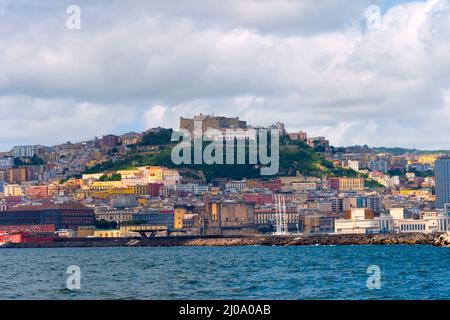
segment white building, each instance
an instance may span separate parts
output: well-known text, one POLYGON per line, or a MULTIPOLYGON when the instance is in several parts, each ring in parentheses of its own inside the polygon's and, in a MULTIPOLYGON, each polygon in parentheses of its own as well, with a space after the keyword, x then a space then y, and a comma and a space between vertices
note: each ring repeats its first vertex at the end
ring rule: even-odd
POLYGON ((352 208, 351 211, 351 219, 335 219, 335 233, 340 234, 359 234, 380 233, 380 219, 366 219, 366 208, 352 208))
POLYGON ((395 220, 400 220, 404 219, 404 209, 402 208, 391 208, 389 212, 389 215, 395 220))
POLYGON ((175 185, 170 187, 169 189, 179 192, 181 192, 193 194, 197 195, 204 194, 208 192, 209 192, 209 187, 208 185, 188 184, 177 184, 175 185))
POLYGON ((366 219, 364 209, 358 209, 360 208, 351 210, 351 219, 337 219, 335 222, 335 233, 344 234, 357 234, 380 233, 387 233, 391 232, 400 233, 427 233, 444 232, 450 230, 450 216, 434 211, 423 213, 422 219, 404 219, 404 212, 403 208, 396 208, 390 209, 389 214, 382 215, 373 219, 366 219))
POLYGON ((243 141, 247 140, 252 141, 256 141, 257 133, 256 129, 209 129, 204 133, 205 137, 211 141, 219 142, 239 140, 243 141))
POLYGON ((233 192, 241 192, 245 190, 247 190, 247 182, 244 180, 240 181, 231 181, 226 183, 225 186, 226 191, 233 192))
POLYGON ((17 146, 13 147, 12 152, 13 156, 16 158, 21 158, 26 157, 30 158, 38 154, 40 150, 44 146, 36 145, 28 145, 26 146, 17 146))
POLYGON ((4 194, 6 197, 11 196, 23 196, 24 194, 24 186, 19 185, 15 184, 6 184, 4 187, 4 194))
POLYGON ((355 160, 348 160, 347 164, 348 168, 353 169, 355 171, 359 171, 359 161, 355 160))
POLYGON ((440 212, 434 211, 427 211, 422 213, 422 219, 404 219, 403 209, 399 208, 391 209, 389 214, 392 220, 393 225, 393 229, 387 230, 391 232, 402 233, 425 233, 444 232, 450 229, 450 216, 444 214, 440 212))

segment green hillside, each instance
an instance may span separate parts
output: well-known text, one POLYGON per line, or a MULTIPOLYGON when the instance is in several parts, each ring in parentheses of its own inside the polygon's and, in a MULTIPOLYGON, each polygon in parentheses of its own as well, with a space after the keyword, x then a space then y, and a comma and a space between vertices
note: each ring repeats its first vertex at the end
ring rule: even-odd
MULTIPOLYGON (((240 165, 236 164, 230 165, 226 164, 222 165, 208 165, 204 164, 198 165, 174 165, 171 159, 172 148, 176 145, 170 142, 170 135, 164 135, 165 141, 161 141, 161 133, 156 140, 150 137, 143 137, 146 142, 157 140, 162 145, 162 149, 151 154, 130 153, 121 161, 103 163, 88 169, 86 173, 97 173, 109 171, 129 169, 140 166, 163 166, 171 168, 186 169, 190 169, 197 171, 202 171, 207 181, 212 182, 216 178, 242 179, 245 178, 268 178, 268 176, 260 176, 260 167, 248 164, 240 165)), ((346 169, 339 167, 334 167, 331 162, 325 159, 321 154, 316 152, 302 142, 292 141, 287 137, 282 137, 280 144, 280 168, 278 174, 280 176, 294 176, 298 172, 306 176, 313 176, 317 177, 330 176, 358 176, 358 173, 350 169, 346 169)), ((246 162, 248 162, 248 150, 246 153, 246 162)))

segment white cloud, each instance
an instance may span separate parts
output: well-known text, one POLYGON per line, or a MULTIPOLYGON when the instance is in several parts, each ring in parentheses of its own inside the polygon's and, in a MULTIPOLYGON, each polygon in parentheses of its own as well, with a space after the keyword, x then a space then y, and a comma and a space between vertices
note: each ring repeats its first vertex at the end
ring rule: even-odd
POLYGON ((86 102, 80 103, 69 100, 32 98, 23 96, 9 96, 0 98, 0 140, 3 146, 10 146, 20 144, 54 144, 93 138, 95 136, 109 133, 118 126, 133 122, 135 115, 133 110, 126 106, 120 105, 104 105, 86 102))
POLYGON ((156 106, 152 106, 149 110, 145 111, 144 116, 144 120, 146 128, 152 128, 156 127, 163 126, 166 119, 165 120, 166 117, 167 107, 160 105, 154 105, 156 106))
MULTIPOLYGON (((449 148, 450 141, 443 133, 450 129, 450 124, 442 114, 448 111, 450 55, 450 0, 436 0, 404 3, 384 12, 380 30, 366 30, 363 18, 368 2, 333 0, 317 1, 205 1, 168 3, 134 0, 134 7, 121 1, 112 1, 106 10, 100 1, 81 2, 83 29, 75 32, 65 29, 65 2, 34 5, 34 15, 23 17, 18 4, 9 6, 4 20, 0 22, 0 98, 0 109, 8 110, 7 97, 27 97, 27 103, 14 103, 16 110, 25 110, 30 104, 36 110, 22 120, 29 126, 37 125, 33 117, 42 119, 42 135, 38 136, 45 141, 54 141, 55 131, 43 127, 72 118, 74 128, 83 128, 83 134, 99 135, 101 131, 113 130, 133 120, 117 118, 117 114, 123 115, 136 113, 136 127, 178 126, 178 116, 190 116, 200 112, 239 116, 253 124, 269 124, 281 119, 292 130, 304 129, 315 135, 327 135, 335 145, 358 144, 449 148), (86 106, 110 119, 111 125, 90 125, 92 116, 86 106), (52 113, 44 107, 48 104, 58 104, 57 112, 52 113)), ((0 137, 10 135, 29 141, 29 131, 7 123, 17 121, 9 110, 2 119, 6 129, 0 129, 0 137)), ((81 135, 75 132, 73 140, 81 135)))

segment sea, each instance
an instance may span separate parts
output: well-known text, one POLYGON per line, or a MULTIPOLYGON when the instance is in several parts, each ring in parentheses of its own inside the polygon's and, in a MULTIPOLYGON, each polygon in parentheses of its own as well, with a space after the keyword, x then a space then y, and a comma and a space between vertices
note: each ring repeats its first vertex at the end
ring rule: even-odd
POLYGON ((125 248, 57 248, 29 249, 0 249, 0 300, 11 300, 185 300, 351 300, 398 299, 402 300, 423 299, 450 299, 450 248, 415 245, 393 245, 389 246, 327 246, 271 247, 254 246, 244 247, 147 247, 125 248))

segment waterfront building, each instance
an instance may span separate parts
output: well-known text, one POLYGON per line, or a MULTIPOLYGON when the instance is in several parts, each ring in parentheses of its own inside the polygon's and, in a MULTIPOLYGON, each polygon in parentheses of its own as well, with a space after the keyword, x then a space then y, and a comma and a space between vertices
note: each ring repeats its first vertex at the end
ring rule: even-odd
POLYGON ((95 230, 93 237, 96 238, 118 238, 122 235, 121 234, 120 230, 113 229, 115 230, 95 230))
POLYGON ((55 233, 33 233, 18 231, 20 232, 8 233, 0 233, 0 244, 7 243, 36 243, 47 244, 53 242, 56 236, 55 233))
POLYGON ((298 230, 306 234, 324 234, 333 233, 335 228, 335 217, 333 216, 322 214, 307 214, 305 215, 301 215, 299 221, 298 230))
POLYGON ((445 232, 450 230, 450 217, 446 215, 441 214, 433 217, 429 216, 425 217, 422 219, 412 219, 394 220, 394 232, 399 233, 430 233, 445 232))
POLYGON ((177 229, 184 229, 184 220, 186 216, 188 213, 187 206, 183 205, 176 205, 174 208, 174 228, 177 229))
POLYGON ((240 201, 226 200, 210 200, 205 206, 205 216, 207 220, 207 232, 210 234, 222 234, 230 232, 238 233, 257 229, 256 228, 255 221, 255 205, 252 203, 245 203, 240 201))
MULTIPOLYGON (((276 219, 276 211, 274 205, 266 206, 261 206, 255 209, 255 222, 258 226, 265 225, 275 225, 276 219)), ((296 226, 299 222, 301 218, 297 207, 288 206, 286 209, 286 219, 289 226, 296 226)))
POLYGON ((380 220, 374 219, 371 211, 367 209, 361 208, 355 208, 350 211, 350 216, 344 217, 344 219, 335 219, 335 233, 340 234, 370 234, 379 233, 381 228, 380 220))
POLYGON ((84 238, 93 237, 96 229, 95 230, 95 226, 79 226, 76 230, 76 237, 79 238, 84 238))
POLYGON ((55 231, 55 226, 51 224, 47 225, 43 224, 41 225, 11 225, 5 226, 1 225, 0 228, 0 233, 11 233, 22 232, 36 234, 50 233, 54 233, 55 231))
POLYGON ((139 223, 144 223, 148 225, 155 226, 164 226, 169 229, 173 229, 175 224, 174 210, 151 210, 145 209, 147 210, 142 210, 133 215, 132 221, 139 223))
POLYGON ((353 209, 351 212, 351 217, 347 217, 343 219, 339 219, 335 221, 335 232, 341 234, 356 234, 360 233, 364 234, 375 233, 387 233, 391 232, 398 233, 431 233, 444 232, 450 230, 450 217, 439 212, 424 212, 422 218, 420 219, 405 218, 405 213, 403 208, 391 208, 388 214, 383 214, 379 217, 367 216, 367 212, 364 212, 359 209, 353 209))
POLYGON ((69 229, 60 229, 56 231, 55 230, 55 234, 60 238, 76 238, 77 233, 76 232, 75 230, 69 229))
POLYGON ((144 225, 141 224, 137 225, 121 225, 119 229, 120 231, 120 237, 133 238, 147 236, 145 237, 151 236, 155 236, 156 234, 167 235, 168 233, 168 227, 165 225, 144 225))
POLYGON ((133 219, 133 215, 137 213, 139 210, 139 208, 117 208, 101 207, 97 207, 99 208, 95 208, 95 215, 97 220, 104 220, 110 222, 122 223, 123 222, 132 221, 133 219))
POLYGON ((95 218, 93 209, 77 204, 63 204, 59 205, 50 205, 28 206, 19 206, 11 208, 0 213, 0 225, 29 225, 52 224, 58 229, 75 229, 81 226, 87 226, 94 225, 95 218))

